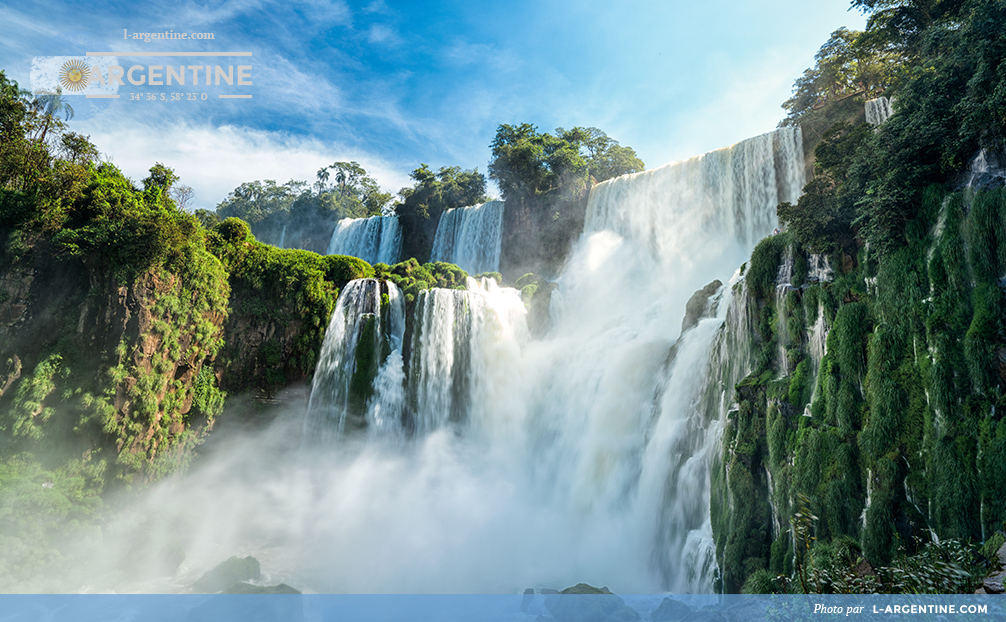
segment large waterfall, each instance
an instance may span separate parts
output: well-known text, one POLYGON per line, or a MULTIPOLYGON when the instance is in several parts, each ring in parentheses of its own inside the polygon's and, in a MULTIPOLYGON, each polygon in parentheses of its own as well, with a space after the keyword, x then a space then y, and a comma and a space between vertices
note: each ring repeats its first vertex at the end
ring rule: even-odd
POLYGON ((401 247, 401 229, 397 216, 374 216, 366 219, 343 219, 338 222, 330 240, 327 253, 358 257, 372 264, 378 263, 393 264, 398 261, 401 247))
POLYGON ((442 214, 436 233, 430 260, 454 263, 472 275, 498 271, 502 236, 502 224, 504 201, 490 201, 480 205, 448 210, 442 214))
POLYGON ((402 297, 392 285, 365 279, 348 284, 340 295, 318 362, 300 457, 241 495, 225 494, 235 507, 214 506, 217 531, 200 537, 219 546, 218 557, 255 553, 276 579, 322 592, 511 592, 528 588, 561 588, 583 582, 622 592, 711 592, 716 569, 710 514, 710 479, 734 385, 748 373, 751 359, 745 339, 752 321, 740 268, 757 242, 776 228, 775 207, 781 201, 796 201, 804 180, 799 128, 784 128, 721 150, 593 187, 584 233, 575 245, 552 302, 552 327, 546 338, 529 339, 519 292, 470 279, 466 290, 428 289, 413 300, 411 317, 400 320, 402 297), (685 304, 699 288, 709 297, 688 306, 706 311, 682 333, 685 304), (250 494, 262 508, 249 510, 250 494))

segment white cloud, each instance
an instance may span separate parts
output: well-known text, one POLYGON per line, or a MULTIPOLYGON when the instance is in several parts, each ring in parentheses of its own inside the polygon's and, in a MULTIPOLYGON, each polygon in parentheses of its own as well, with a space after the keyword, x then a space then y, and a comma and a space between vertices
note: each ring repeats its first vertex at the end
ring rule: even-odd
POLYGON ((194 206, 212 209, 242 182, 272 178, 280 183, 293 179, 312 181, 318 169, 335 161, 356 159, 389 192, 411 184, 408 175, 381 158, 361 151, 347 149, 312 138, 299 138, 276 132, 270 132, 235 126, 198 125, 181 122, 168 127, 148 125, 134 121, 122 123, 103 118, 75 124, 74 131, 90 135, 92 141, 128 176, 138 182, 148 174, 148 168, 158 161, 170 167, 179 175, 181 183, 191 186, 195 192, 194 206))
POLYGON ((475 64, 484 65, 488 68, 500 71, 510 71, 521 65, 521 59, 510 50, 502 50, 492 45, 481 43, 471 43, 464 41, 457 41, 442 52, 442 58, 447 64, 457 66, 466 66, 475 64))
POLYGON ((385 25, 375 24, 370 27, 367 37, 370 43, 378 44, 397 45, 401 40, 395 30, 385 25))

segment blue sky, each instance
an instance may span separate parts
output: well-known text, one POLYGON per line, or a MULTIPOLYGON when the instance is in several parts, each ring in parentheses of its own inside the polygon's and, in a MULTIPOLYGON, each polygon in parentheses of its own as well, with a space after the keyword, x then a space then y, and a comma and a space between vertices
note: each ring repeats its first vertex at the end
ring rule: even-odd
POLYGON ((82 56, 87 52, 120 52, 120 64, 251 63, 252 99, 217 99, 227 88, 124 86, 119 100, 69 99, 77 112, 69 128, 89 135, 102 152, 136 180, 157 160, 171 166, 196 193, 194 206, 212 208, 240 183, 256 179, 313 179, 316 169, 338 160, 358 160, 391 192, 409 184, 408 173, 423 161, 433 167, 456 165, 485 172, 497 124, 529 122, 548 132, 557 127, 594 126, 636 151, 649 168, 708 151, 772 129, 783 115, 780 105, 829 33, 839 27, 862 28, 865 20, 843 0, 748 0, 581 2, 445 2, 246 0, 223 2, 160 1, 83 3, 17 0, 0 5, 0 68, 27 88, 32 56, 82 56), (213 41, 123 41, 123 28, 131 32, 213 32, 213 41), (252 52, 249 59, 185 59, 129 57, 136 52, 252 52), (208 92, 206 101, 129 101, 129 93, 208 92))

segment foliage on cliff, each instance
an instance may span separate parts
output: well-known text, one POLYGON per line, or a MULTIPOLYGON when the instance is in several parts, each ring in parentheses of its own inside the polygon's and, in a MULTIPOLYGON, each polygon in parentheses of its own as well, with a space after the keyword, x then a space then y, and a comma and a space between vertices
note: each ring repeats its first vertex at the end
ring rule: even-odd
POLYGON ((713 521, 724 588, 731 591, 928 592, 973 590, 988 567, 977 545, 1006 527, 1006 288, 1006 193, 1000 180, 986 180, 963 189, 969 163, 981 148, 1001 153, 1005 144, 1002 94, 1006 91, 1006 5, 999 1, 938 2, 857 0, 854 5, 871 13, 865 33, 836 33, 818 56, 818 65, 797 82, 789 120, 824 128, 816 148, 815 175, 797 204, 778 207, 789 233, 764 240, 755 251, 747 275, 754 323, 752 373, 737 386, 737 408, 728 415, 722 463, 714 476, 713 521), (881 52, 870 59, 883 62, 884 93, 895 98, 895 114, 875 129, 838 107, 841 89, 852 89, 862 68, 845 50, 881 52), (808 277, 808 264, 829 257, 835 279, 821 283, 808 277), (787 251, 794 257, 795 275, 789 285, 775 282, 787 251), (823 353, 813 343, 827 333, 823 353))
POLYGON ((227 340, 222 359, 222 381, 225 388, 234 392, 255 389, 269 393, 289 383, 307 378, 314 370, 322 340, 339 291, 350 280, 374 276, 373 267, 358 258, 339 256, 323 256, 306 250, 282 249, 256 241, 246 223, 236 218, 228 218, 216 226, 209 235, 211 248, 223 261, 228 271, 231 286, 230 313, 225 330, 227 340))
MULTIPOLYGON (((948 566, 936 585, 897 588, 894 569, 910 564, 913 554, 935 555, 936 540, 978 543, 1005 527, 1006 515, 1006 297, 999 275, 1006 273, 1006 190, 985 190, 950 193, 933 186, 926 191, 907 245, 885 254, 859 252, 855 262, 836 251, 831 265, 844 266, 831 282, 807 282, 797 289, 756 286, 758 273, 776 274, 781 254, 790 243, 786 235, 764 240, 754 254, 748 276, 758 328, 752 374, 737 386, 737 409, 730 413, 724 436, 723 470, 714 480, 714 527, 725 587, 736 592, 748 578, 783 575, 797 588, 801 571, 816 577, 816 591, 960 590, 975 582, 972 574, 954 584, 957 571, 979 572, 983 566, 976 561, 948 566), (814 352, 813 336, 828 333, 824 357, 814 352), (805 521, 806 543, 798 530, 801 508, 815 519, 805 521), (847 553, 837 557, 831 552, 842 546, 847 553)), ((791 251, 806 256, 807 251, 796 244, 791 251)))
POLYGON ((168 194, 176 177, 165 167, 156 164, 140 190, 112 165, 96 161, 96 149, 82 137, 65 132, 61 122, 23 98, 19 90, 2 79, 3 140, 0 144, 0 202, 9 207, 0 214, 0 266, 5 271, 1 355, 7 369, 0 391, 0 423, 5 453, 30 451, 57 457, 78 449, 89 460, 110 465, 109 475, 128 481, 138 472, 153 477, 176 467, 223 406, 213 375, 194 382, 220 349, 229 288, 223 266, 207 249, 202 229, 194 217, 178 209, 168 194))
POLYGON ((980 148, 1002 153, 1006 146, 1006 6, 995 0, 972 0, 965 2, 876 2, 863 0, 854 4, 871 13, 868 29, 852 36, 849 54, 830 42, 821 49, 811 82, 798 79, 793 99, 786 103, 791 113, 789 121, 802 123, 806 135, 810 126, 819 127, 822 139, 816 150, 816 176, 797 205, 780 208, 780 219, 791 224, 800 242, 818 250, 837 243, 848 243, 853 235, 860 235, 876 249, 895 249, 908 243, 908 226, 917 219, 924 189, 934 183, 943 183, 964 170, 980 148), (850 120, 847 113, 837 109, 838 99, 830 90, 852 88, 848 82, 866 80, 858 74, 878 63, 888 77, 874 86, 869 95, 884 94, 894 99, 895 114, 875 131, 842 125, 850 120), (858 60, 859 48, 878 51, 866 66, 858 60))
POLYGON ((415 183, 411 188, 400 189, 400 200, 395 206, 395 212, 398 216, 402 232, 402 259, 414 258, 423 263, 430 258, 437 227, 442 213, 450 209, 477 205, 487 201, 485 176, 476 169, 464 170, 455 166, 441 168, 435 172, 424 163, 410 174, 415 183))

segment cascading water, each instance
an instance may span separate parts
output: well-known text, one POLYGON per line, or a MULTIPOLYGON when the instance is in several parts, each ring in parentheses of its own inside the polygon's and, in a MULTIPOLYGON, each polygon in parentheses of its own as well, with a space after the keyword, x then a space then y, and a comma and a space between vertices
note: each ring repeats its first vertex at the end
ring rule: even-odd
POLYGON ((779 267, 776 280, 775 307, 778 311, 778 317, 776 330, 777 342, 777 359, 780 375, 787 375, 789 371, 789 360, 787 348, 790 343, 790 338, 787 319, 787 314, 782 311, 785 309, 787 293, 793 288, 792 283, 795 265, 792 246, 787 246, 783 260, 779 267))
MULTIPOLYGON (((382 283, 374 279, 358 279, 348 283, 340 293, 327 330, 316 369, 304 429, 304 442, 331 443, 348 429, 358 429, 366 422, 380 429, 382 424, 395 419, 393 379, 402 376, 401 349, 404 330, 404 313, 402 297, 396 286, 390 282, 382 283), (383 381, 376 387, 382 391, 372 396, 372 381, 376 376, 383 381), (382 293, 388 298, 382 301, 382 293)), ((397 416, 400 421, 402 404, 399 399, 397 416)))
POLYGON ((469 277, 467 290, 433 289, 421 292, 416 304, 414 332, 412 336, 409 395, 413 414, 413 427, 418 435, 426 435, 451 424, 492 425, 491 403, 506 399, 497 391, 513 389, 505 376, 518 368, 521 347, 528 339, 524 306, 516 290, 498 287, 493 279, 476 280, 469 277))
MULTIPOLYGON (((808 329, 807 342, 807 350, 811 364, 810 374, 809 378, 817 378, 818 373, 822 362, 827 351, 827 339, 829 328, 824 313, 823 305, 819 305, 817 318, 812 326, 808 329)), ((811 402, 805 406, 804 416, 810 416, 810 404, 812 404, 817 391, 817 383, 815 383, 811 397, 811 402)))
POLYGON ((893 100, 884 96, 865 101, 865 113, 867 123, 876 126, 883 124, 894 113, 893 108, 893 100))
POLYGON ((278 244, 278 248, 285 248, 285 240, 287 228, 287 224, 284 224, 282 228, 281 233, 280 239, 278 244))
MULTIPOLYGON (((525 358, 530 385, 527 406, 530 451, 541 474, 537 486, 594 532, 614 535, 618 545, 597 555, 617 564, 619 577, 626 581, 649 581, 647 588, 693 591, 711 590, 712 541, 709 523, 709 458, 717 446, 720 416, 734 384, 716 385, 714 404, 700 400, 712 380, 709 375, 710 350, 731 306, 723 301, 719 316, 702 322, 677 340, 676 329, 691 293, 746 261, 755 243, 776 228, 775 207, 780 202, 797 200, 804 181, 800 130, 789 127, 683 162, 605 182, 591 190, 584 235, 576 247, 562 278, 562 304, 557 306, 551 338, 529 344, 525 358)), ((747 359, 726 366, 724 359, 743 355, 717 350, 718 364, 746 374, 747 359)), ((597 566, 582 573, 604 576, 597 566)))
POLYGON ((473 275, 498 271, 502 236, 503 201, 490 201, 480 205, 448 210, 443 213, 438 225, 431 253, 431 261, 441 261, 455 264, 473 275))
POLYGON ((372 264, 378 263, 393 264, 398 261, 401 247, 401 229, 397 216, 375 216, 364 219, 343 219, 338 222, 329 243, 327 254, 336 254, 357 257, 372 264))
POLYGON ((827 256, 820 254, 811 254, 809 261, 807 281, 812 282, 827 282, 833 280, 833 272, 827 256))
POLYGON ((973 159, 970 165, 967 179, 965 186, 969 188, 980 189, 990 189, 1002 187, 1006 182, 1006 169, 1001 165, 996 155, 983 148, 978 153, 973 159))
POLYGON ((215 505, 206 523, 221 527, 199 533, 219 557, 255 553, 276 579, 322 592, 507 592, 521 587, 559 588, 584 582, 623 592, 711 592, 716 568, 710 514, 710 473, 721 443, 722 421, 733 405, 733 388, 752 368, 748 337, 752 323, 743 279, 737 276, 708 299, 705 316, 681 334, 685 304, 695 291, 729 275, 748 258, 756 242, 776 228, 775 208, 780 201, 795 202, 804 181, 800 129, 785 128, 703 156, 605 182, 591 189, 585 228, 561 277, 551 332, 543 339, 529 340, 519 292, 469 280, 467 291, 429 290, 415 298, 410 341, 401 348, 393 310, 402 297, 389 287, 385 306, 377 280, 353 281, 343 289, 324 342, 304 427, 305 443, 301 460, 242 494, 217 493, 234 506, 215 505), (339 435, 365 423, 376 439, 339 435))

